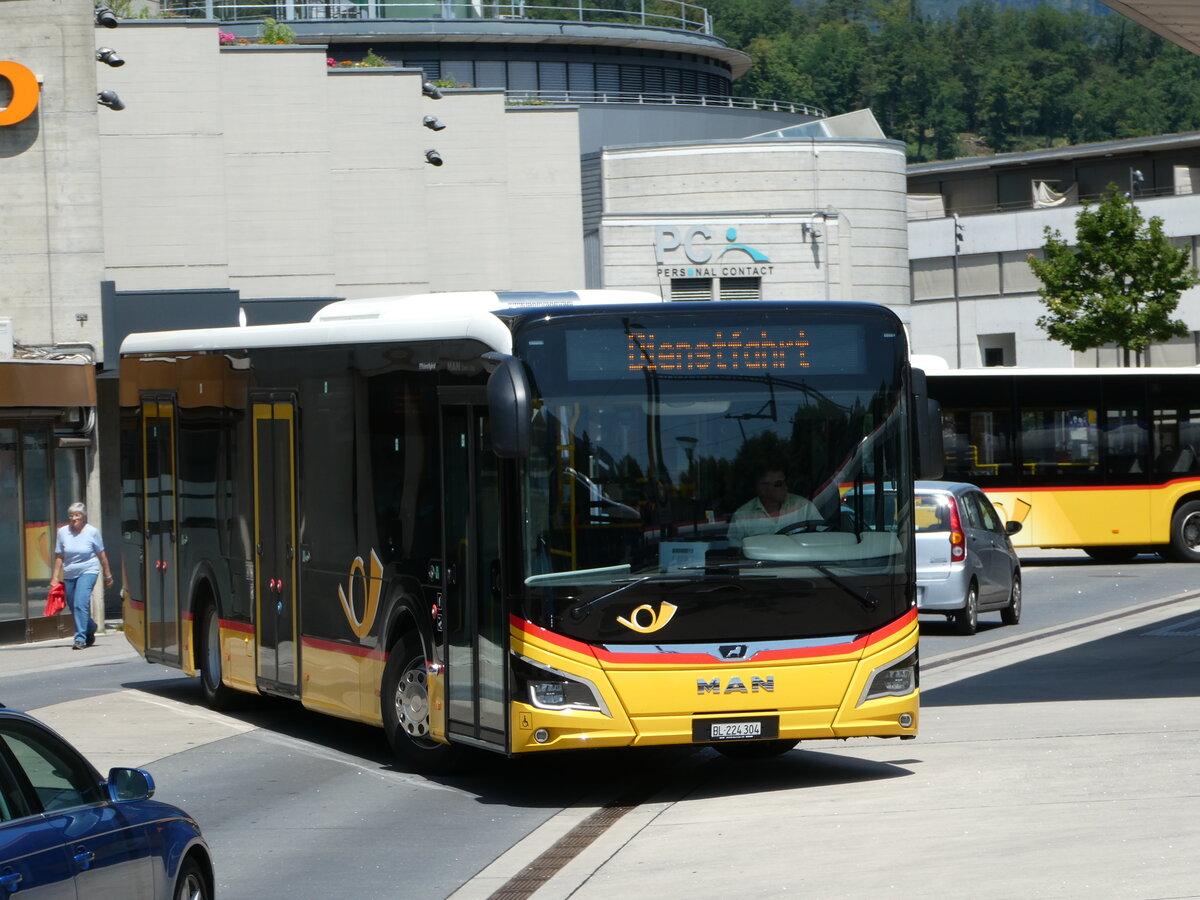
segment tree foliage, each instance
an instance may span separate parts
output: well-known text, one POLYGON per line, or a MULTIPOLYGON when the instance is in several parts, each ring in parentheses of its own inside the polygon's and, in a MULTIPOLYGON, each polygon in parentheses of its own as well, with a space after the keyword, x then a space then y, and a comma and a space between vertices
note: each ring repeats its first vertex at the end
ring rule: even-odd
POLYGON ((1049 337, 1079 352, 1114 344, 1125 350, 1125 362, 1128 366, 1130 352, 1141 353, 1151 344, 1190 334, 1184 321, 1172 318, 1182 292, 1200 281, 1195 269, 1190 265, 1188 248, 1173 247, 1164 234, 1160 217, 1145 220, 1136 205, 1110 184, 1106 198, 1094 208, 1086 202, 1076 217, 1076 233, 1073 246, 1056 230, 1045 228, 1044 258, 1029 257, 1030 266, 1044 286, 1038 291, 1048 312, 1036 321, 1049 337))
POLYGON ((870 106, 889 135, 907 142, 910 161, 951 158, 962 153, 961 136, 970 135, 994 153, 1200 129, 1200 59, 1120 15, 1096 15, 1083 0, 1068 10, 1045 4, 1025 8, 975 0, 950 12, 942 0, 712 0, 700 0, 710 9, 718 36, 753 56, 753 69, 734 85, 738 96, 778 99, 820 106, 832 115, 870 106))

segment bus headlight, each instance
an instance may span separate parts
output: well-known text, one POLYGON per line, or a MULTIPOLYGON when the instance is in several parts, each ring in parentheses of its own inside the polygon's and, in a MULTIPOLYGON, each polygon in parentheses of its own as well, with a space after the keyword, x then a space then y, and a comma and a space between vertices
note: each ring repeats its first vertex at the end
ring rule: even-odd
POLYGON ((514 656, 513 663, 514 688, 513 699, 523 700, 538 708, 550 710, 576 709, 601 712, 609 716, 608 708, 595 685, 587 679, 572 675, 521 656, 514 656))
POLYGON ((886 696, 902 696, 912 693, 919 685, 919 668, 917 652, 915 648, 903 657, 885 666, 875 669, 871 674, 858 705, 860 706, 868 700, 886 696))

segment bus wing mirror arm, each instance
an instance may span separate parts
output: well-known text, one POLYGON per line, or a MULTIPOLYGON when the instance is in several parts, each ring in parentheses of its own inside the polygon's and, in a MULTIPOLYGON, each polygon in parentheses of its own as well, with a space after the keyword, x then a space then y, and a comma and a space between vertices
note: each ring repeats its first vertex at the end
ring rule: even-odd
POLYGON ((944 472, 944 451, 940 404, 928 396, 927 379, 924 370, 913 368, 911 372, 911 378, 914 413, 913 419, 916 429, 914 445, 916 453, 916 472, 919 479, 936 480, 941 478, 944 472))
POLYGON ((528 457, 531 446, 531 393, 528 376, 523 363, 515 357, 498 353, 490 353, 485 355, 488 367, 494 366, 487 382, 487 394, 493 449, 497 457, 515 459, 528 457))

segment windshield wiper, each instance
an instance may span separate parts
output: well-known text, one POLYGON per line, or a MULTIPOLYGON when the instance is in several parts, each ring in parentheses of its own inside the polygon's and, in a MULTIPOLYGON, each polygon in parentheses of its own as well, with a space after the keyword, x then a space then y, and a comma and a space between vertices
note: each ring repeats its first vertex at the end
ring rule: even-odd
POLYGON ((855 599, 868 611, 873 611, 879 606, 879 600, 875 595, 832 571, 827 563, 808 561, 778 561, 756 560, 747 563, 743 562, 724 563, 714 566, 710 565, 706 568, 761 569, 802 567, 815 569, 823 575, 833 584, 855 599))

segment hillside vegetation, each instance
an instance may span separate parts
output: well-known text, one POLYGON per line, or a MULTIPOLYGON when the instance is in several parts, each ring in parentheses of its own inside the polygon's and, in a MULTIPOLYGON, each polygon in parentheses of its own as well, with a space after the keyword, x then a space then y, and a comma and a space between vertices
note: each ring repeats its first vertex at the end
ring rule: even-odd
POLYGON ((818 105, 832 115, 870 106, 888 135, 906 142, 910 161, 948 159, 963 155, 1022 150, 1200 129, 1200 59, 1122 16, 1070 11, 1047 5, 1022 9, 976 0, 946 19, 923 14, 921 4, 907 0, 812 0, 794 4, 788 0, 707 0, 719 36, 753 57, 753 68, 734 85, 739 96, 781 99, 818 105))

